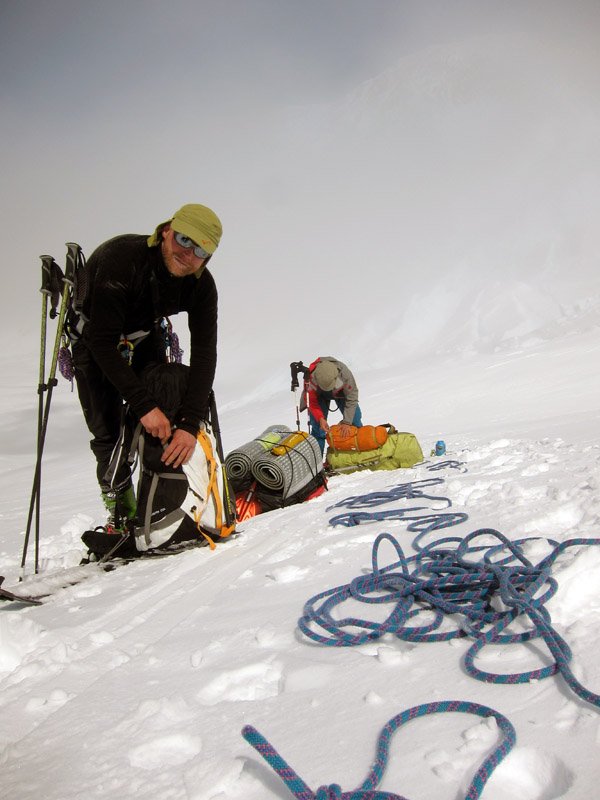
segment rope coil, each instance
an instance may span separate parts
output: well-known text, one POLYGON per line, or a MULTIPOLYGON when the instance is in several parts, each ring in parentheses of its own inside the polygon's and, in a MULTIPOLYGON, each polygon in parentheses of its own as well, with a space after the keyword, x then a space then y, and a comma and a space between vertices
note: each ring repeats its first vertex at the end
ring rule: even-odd
POLYGON ((388 721, 379 734, 376 746, 376 756, 367 776, 358 789, 345 793, 338 784, 322 786, 314 793, 265 738, 252 725, 244 726, 242 736, 256 750, 278 775, 296 800, 407 800, 406 797, 390 792, 377 790, 388 764, 390 743, 394 733, 403 725, 419 717, 432 714, 456 712, 472 714, 485 718, 494 718, 502 735, 502 739, 477 770, 467 790, 464 800, 478 800, 486 783, 495 769, 511 750, 516 741, 515 729, 508 719, 492 708, 472 702, 460 701, 442 701, 415 706, 402 712, 388 721))
POLYGON ((596 706, 600 706, 600 696, 582 686, 575 678, 569 666, 572 654, 568 644, 552 627, 550 615, 544 605, 556 592, 558 585, 550 572, 556 559, 569 548, 600 545, 600 539, 572 539, 559 544, 552 542, 553 550, 537 564, 532 564, 521 551, 524 540, 513 542, 494 529, 479 529, 462 538, 455 548, 447 548, 450 538, 422 547, 416 555, 407 558, 396 538, 384 532, 375 539, 372 551, 372 573, 360 576, 348 583, 317 594, 306 603, 297 627, 311 640, 329 646, 354 646, 379 639, 385 634, 391 634, 406 642, 441 641, 467 637, 475 640, 463 658, 467 674, 481 681, 497 683, 525 683, 560 673, 570 687, 579 697, 596 706), (528 642, 540 638, 545 644, 553 661, 547 666, 518 673, 503 674, 486 672, 475 667, 475 658, 486 645, 528 642), (350 600, 379 605, 390 604, 392 609, 382 623, 354 616, 333 618, 341 605, 350 600), (379 549, 384 542, 392 543, 398 559, 385 567, 379 566, 379 549), (509 633, 508 628, 517 618, 529 619, 528 630, 509 633), (483 539, 496 541, 493 545, 477 543, 483 539), (448 630, 447 625, 451 616, 454 628, 448 630), (427 621, 418 624, 424 615, 427 621))
MULTIPOLYGON (((397 539, 389 533, 379 533, 372 547, 372 572, 316 595, 307 601, 297 627, 311 640, 329 646, 354 646, 379 639, 387 633, 406 641, 446 641, 463 636, 474 640, 464 657, 465 671, 477 680, 505 684, 530 682, 560 673, 575 695, 600 708, 600 696, 578 682, 569 666, 572 654, 568 644, 552 627, 550 614, 544 605, 556 592, 559 585, 550 572, 554 564, 569 548, 600 545, 600 539, 573 538, 561 543, 545 538, 552 551, 535 565, 524 554, 523 545, 533 539, 510 540, 495 529, 482 528, 462 537, 445 537, 424 545, 423 540, 430 532, 467 521, 469 515, 457 513, 414 514, 425 507, 362 513, 353 509, 371 508, 400 499, 444 500, 449 508, 452 501, 426 494, 423 490, 444 481, 434 478, 395 486, 390 491, 350 497, 327 510, 344 506, 354 510, 332 518, 329 524, 349 527, 367 522, 394 519, 409 523, 406 530, 419 533, 411 543, 416 555, 407 557, 397 539), (497 674, 476 668, 474 660, 486 645, 528 642, 541 638, 554 661, 545 666, 519 673, 497 674), (339 607, 348 601, 379 605, 392 604, 391 610, 382 622, 340 614, 339 607), (392 545, 398 558, 385 566, 379 566, 379 550, 385 541, 392 545), (529 621, 525 630, 510 632, 512 622, 529 621)), ((401 725, 422 715, 457 711, 495 719, 503 736, 491 754, 482 762, 469 786, 464 800, 478 800, 493 771, 517 742, 514 728, 507 718, 487 706, 461 701, 445 701, 415 706, 390 719, 378 736, 375 761, 359 789, 345 793, 338 784, 322 785, 315 794, 262 735, 253 726, 246 726, 241 734, 271 766, 297 800, 408 800, 402 795, 377 790, 388 762, 390 738, 401 725)))

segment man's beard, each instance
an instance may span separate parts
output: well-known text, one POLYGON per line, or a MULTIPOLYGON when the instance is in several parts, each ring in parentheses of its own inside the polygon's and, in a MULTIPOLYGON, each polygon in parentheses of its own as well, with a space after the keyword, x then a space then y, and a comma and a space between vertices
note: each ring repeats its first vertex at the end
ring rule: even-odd
POLYGON ((171 247, 170 248, 164 240, 161 245, 161 251, 164 263, 169 273, 175 277, 183 277, 196 273, 196 268, 191 264, 177 260, 171 247))

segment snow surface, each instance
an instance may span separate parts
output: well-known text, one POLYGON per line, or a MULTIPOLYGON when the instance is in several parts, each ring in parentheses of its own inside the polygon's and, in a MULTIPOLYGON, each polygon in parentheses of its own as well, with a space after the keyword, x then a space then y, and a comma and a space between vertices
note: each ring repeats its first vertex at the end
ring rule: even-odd
MULTIPOLYGON (((598 49, 594 26, 584 35, 572 3, 560 10, 564 23, 549 38, 540 13, 539 37, 495 35, 418 50, 333 105, 279 109, 274 115, 254 114, 255 76, 250 114, 242 102, 243 124, 224 125, 220 113, 202 114, 203 149, 216 155, 200 165, 206 201, 221 209, 227 231, 214 272, 219 285, 221 333, 216 391, 226 452, 278 422, 296 426, 288 363, 332 352, 350 365, 358 379, 365 422, 390 422, 417 435, 426 456, 440 437, 461 466, 431 473, 427 467, 332 478, 327 494, 306 504, 264 514, 240 525, 236 540, 161 560, 137 562, 107 574, 81 568, 81 531, 103 520, 92 459, 76 396, 62 380, 55 391, 43 465, 40 575, 32 579, 33 548, 29 547, 27 586, 55 588, 64 571, 84 578, 36 607, 0 603, 0 796, 18 800, 105 798, 164 800, 264 800, 291 796, 281 781, 239 734, 245 724, 256 726, 312 789, 338 782, 346 792, 360 786, 373 761, 378 733, 389 719, 414 705, 449 699, 482 703, 505 715, 516 728, 517 744, 484 788, 483 800, 588 800, 597 796, 600 731, 599 709, 578 697, 560 676, 514 685, 483 683, 469 676, 462 663, 470 642, 406 643, 389 636, 354 648, 331 648, 307 642, 296 625, 310 597, 370 572, 372 543, 382 531, 393 533, 409 555, 414 537, 400 520, 348 528, 329 525, 343 499, 430 477, 444 478, 435 491, 469 519, 439 535, 465 535, 482 527, 496 529, 512 540, 527 538, 526 553, 535 562, 549 552, 544 540, 600 539, 600 274, 598 270, 598 49), (344 318, 331 306, 343 291, 344 318)), ((6 264, 19 266, 3 292, 0 419, 0 573, 17 592, 35 454, 38 303, 22 301, 38 288, 37 252, 61 253, 64 240, 80 241, 87 253, 110 234, 146 229, 199 184, 188 154, 198 148, 198 126, 179 126, 177 154, 170 138, 128 109, 144 130, 119 128, 117 152, 126 153, 128 168, 114 158, 115 139, 99 124, 100 142, 65 113, 68 128, 11 121, 28 157, 6 150, 10 162, 35 167, 8 191, 6 264), (167 180, 144 193, 149 163, 160 163, 163 146, 167 180), (76 139, 89 145, 93 158, 73 157, 76 139), (70 186, 58 203, 56 186, 70 186)), ((415 800, 462 799, 475 770, 499 740, 495 725, 472 715, 446 714, 417 718, 395 733, 381 789, 415 800)), ((548 605, 554 627, 573 649, 573 674, 587 689, 600 694, 600 546, 568 551, 552 568, 559 589, 548 605)), ((488 646, 475 661, 481 669, 509 673, 548 665, 544 644, 488 646)), ((38 114, 52 100, 44 71, 43 104, 26 101, 38 114)), ((415 500, 388 506, 411 508, 415 500)))
MULTIPOLYGON (((462 663, 469 642, 406 643, 391 636, 350 649, 312 644, 298 632, 297 621, 308 598, 370 571, 372 542, 384 530, 395 535, 409 555, 414 536, 401 521, 334 528, 328 520, 345 509, 326 510, 346 498, 433 476, 444 479, 432 492, 451 499, 453 511, 468 513, 468 521, 439 535, 463 535, 482 527, 495 528, 511 539, 530 538, 525 552, 536 563, 549 549, 540 539, 600 538, 600 379, 597 372, 600 326, 574 318, 552 337, 527 337, 504 352, 440 355, 408 373, 399 361, 383 370, 370 366, 368 351, 358 355, 361 396, 367 422, 389 421, 418 436, 429 463, 413 469, 332 477, 327 494, 302 505, 264 514, 239 525, 239 536, 214 550, 202 549, 159 560, 134 563, 107 574, 88 570, 82 583, 59 590, 40 607, 0 606, 0 753, 3 796, 25 800, 103 797, 206 800, 284 798, 291 794, 239 733, 249 723, 264 735, 312 789, 338 782, 346 792, 360 785, 372 764, 377 736, 388 719, 417 704, 446 700, 472 701, 492 707, 513 722, 518 743, 483 790, 484 800, 579 800, 596 796, 600 731, 599 709, 577 697, 561 676, 517 685, 486 684, 467 675, 462 663), (430 473, 429 450, 441 435, 447 442, 448 456, 464 466, 430 473)), ((52 575, 66 567, 76 571, 83 551, 78 534, 102 516, 77 400, 62 379, 55 393, 44 463, 40 577, 28 579, 48 588, 52 575)), ((416 800, 463 797, 472 775, 500 738, 495 725, 478 717, 455 713, 418 718, 400 729, 392 740, 388 767, 379 788, 416 800)), ((16 376, 3 400, 1 572, 8 586, 17 587, 32 473, 35 394, 18 379, 20 369, 5 356, 4 368, 16 376)), ((554 626, 573 649, 573 673, 586 688, 600 693, 600 545, 571 550, 552 567, 559 589, 548 605, 554 626)), ((246 441, 274 422, 295 426, 294 398, 287 379, 271 394, 245 402, 222 402, 221 419, 227 450, 246 441)), ((476 661, 479 668, 506 673, 533 669, 550 663, 544 644, 489 646, 476 661)), ((413 507, 424 503, 403 499, 383 508, 413 507)), ((442 509, 443 502, 428 501, 429 511, 442 509)))

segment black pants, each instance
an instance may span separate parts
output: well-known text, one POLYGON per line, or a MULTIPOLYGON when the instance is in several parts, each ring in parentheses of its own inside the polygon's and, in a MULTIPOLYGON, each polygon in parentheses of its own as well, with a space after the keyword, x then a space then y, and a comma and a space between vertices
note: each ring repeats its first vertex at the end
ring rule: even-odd
MULTIPOLYGON (((87 426, 93 437, 89 444, 97 462, 97 479, 102 491, 126 488, 131 482, 131 472, 125 460, 119 466, 111 485, 105 477, 108 470, 113 452, 120 436, 124 404, 123 399, 115 387, 106 377, 94 359, 84 340, 80 339, 73 344, 72 351, 79 399, 87 426)), ((138 373, 151 364, 160 363, 160 357, 150 335, 135 348, 132 368, 138 373)))

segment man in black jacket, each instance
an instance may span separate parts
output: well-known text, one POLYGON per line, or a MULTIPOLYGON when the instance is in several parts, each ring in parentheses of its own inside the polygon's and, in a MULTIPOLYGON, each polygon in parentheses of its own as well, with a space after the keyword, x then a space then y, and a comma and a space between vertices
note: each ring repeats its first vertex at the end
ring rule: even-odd
POLYGON ((209 397, 215 375, 217 352, 217 291, 214 279, 206 267, 221 238, 222 226, 214 212, 202 205, 190 204, 184 206, 168 221, 159 225, 151 236, 127 234, 116 237, 99 246, 91 255, 84 269, 87 290, 80 317, 70 328, 79 334, 72 347, 78 393, 88 428, 92 434, 91 447, 97 461, 97 476, 109 514, 113 514, 117 505, 128 518, 135 515, 135 500, 128 464, 122 464, 110 484, 105 480, 112 453, 119 436, 123 401, 127 402, 149 435, 159 438, 165 446, 163 462, 177 468, 192 456, 201 421, 207 417, 209 397), (189 385, 182 405, 172 425, 139 376, 148 365, 166 362, 165 329, 160 324, 167 316, 187 311, 191 345, 189 385))

